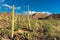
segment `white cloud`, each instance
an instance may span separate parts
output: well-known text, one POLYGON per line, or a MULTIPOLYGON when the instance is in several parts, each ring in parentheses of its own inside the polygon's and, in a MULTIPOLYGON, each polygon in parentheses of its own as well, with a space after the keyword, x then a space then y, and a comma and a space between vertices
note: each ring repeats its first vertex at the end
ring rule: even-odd
POLYGON ((49 15, 53 14, 51 12, 47 12, 48 16, 49 15))
POLYGON ((15 9, 20 9, 22 7, 15 7, 15 9))
POLYGON ((7 4, 3 4, 3 6, 10 8, 11 8, 13 7, 7 4))
MULTIPOLYGON (((29 11, 30 14, 33 15, 35 13, 44 13, 49 15, 53 14, 47 11, 39 12, 33 11, 29 11)), ((28 12, 27 12, 27 11, 23 13, 27 14, 28 12)))
MULTIPOLYGON (((31 15, 37 12, 33 11, 29 11, 30 15, 31 13, 31 15)), ((23 13, 27 14, 29 12, 27 12, 27 11, 23 13)))
MULTIPOLYGON (((3 4, 3 6, 4 6, 11 9, 12 7, 12 6, 7 4, 3 4)), ((20 9, 22 7, 15 7, 15 9, 20 9)))
POLYGON ((0 2, 4 2, 6 0, 0 0, 0 2))
POLYGON ((52 13, 48 11, 44 11, 40 13, 47 13, 45 14, 51 15, 52 13))

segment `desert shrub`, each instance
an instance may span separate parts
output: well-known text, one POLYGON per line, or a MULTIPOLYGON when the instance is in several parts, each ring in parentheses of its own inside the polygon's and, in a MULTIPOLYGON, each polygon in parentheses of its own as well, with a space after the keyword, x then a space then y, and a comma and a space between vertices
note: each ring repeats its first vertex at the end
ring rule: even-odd
POLYGON ((6 37, 10 36, 11 32, 10 30, 6 29, 2 30, 2 34, 1 32, 2 37, 6 37))
POLYGON ((14 30, 17 31, 20 29, 20 26, 16 24, 15 23, 14 30))

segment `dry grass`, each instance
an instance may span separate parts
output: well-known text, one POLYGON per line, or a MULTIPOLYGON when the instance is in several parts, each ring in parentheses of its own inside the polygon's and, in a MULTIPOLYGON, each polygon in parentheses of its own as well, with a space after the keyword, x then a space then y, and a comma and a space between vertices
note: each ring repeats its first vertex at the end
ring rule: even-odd
MULTIPOLYGON (((14 36, 16 37, 13 39, 20 39, 22 40, 23 39, 24 40, 26 39, 31 40, 44 40, 42 39, 46 40, 50 39, 48 40, 53 40, 55 37, 57 39, 58 37, 58 40, 60 40, 60 20, 51 20, 53 19, 49 20, 38 20, 30 19, 30 23, 31 23, 29 28, 28 23, 27 17, 23 17, 19 16, 21 17, 16 18, 15 23, 15 31, 14 29, 15 33, 14 36), (21 36, 23 38, 21 39, 21 36), (19 18, 20 18, 20 19, 19 20, 19 18), (17 33, 17 34, 16 35, 16 33, 17 33), (17 38, 17 37, 18 37, 19 38, 17 38)), ((3 28, 2 27, 1 23, 0 26, 1 27, 0 30, 1 30, 0 33, 2 38, 6 38, 4 37, 9 38, 11 34, 11 19, 5 19, 3 18, 5 17, 1 18, 0 23, 3 22, 3 24, 5 24, 3 28), (7 24, 5 23, 9 23, 9 25, 7 24), (2 20, 2 21, 1 22, 1 20, 2 20), (4 20, 5 20, 5 21, 4 22, 4 20), (7 21, 8 20, 10 21, 7 21), (6 26, 5 27, 5 25, 6 25, 6 26), (8 25, 8 26, 7 27, 7 25, 8 25), (3 30, 2 31, 2 29, 3 29, 3 30)), ((8 16, 7 18, 9 18, 8 16)))

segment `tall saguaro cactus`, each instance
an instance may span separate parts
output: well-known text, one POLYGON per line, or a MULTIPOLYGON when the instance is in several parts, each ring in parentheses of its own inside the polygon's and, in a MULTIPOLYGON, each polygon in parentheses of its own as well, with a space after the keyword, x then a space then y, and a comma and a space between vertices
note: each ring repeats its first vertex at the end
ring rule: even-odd
MULTIPOLYGON (((28 29, 30 29, 30 17, 29 8, 29 4, 28 6, 28 29)), ((28 40, 29 38, 29 33, 28 35, 28 40)))
POLYGON ((30 23, 30 17, 29 8, 29 4, 28 6, 28 26, 30 27, 31 26, 30 23))
POLYGON ((12 22, 11 20, 12 24, 12 32, 11 36, 13 39, 14 31, 14 4, 12 7, 12 22))

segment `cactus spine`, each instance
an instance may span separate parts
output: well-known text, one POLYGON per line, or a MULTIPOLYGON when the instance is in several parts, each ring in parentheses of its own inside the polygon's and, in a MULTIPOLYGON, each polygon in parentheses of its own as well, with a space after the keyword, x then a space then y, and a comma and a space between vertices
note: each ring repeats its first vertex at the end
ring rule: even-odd
POLYGON ((12 32, 11 36, 13 39, 14 31, 14 4, 12 7, 12 32))

